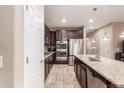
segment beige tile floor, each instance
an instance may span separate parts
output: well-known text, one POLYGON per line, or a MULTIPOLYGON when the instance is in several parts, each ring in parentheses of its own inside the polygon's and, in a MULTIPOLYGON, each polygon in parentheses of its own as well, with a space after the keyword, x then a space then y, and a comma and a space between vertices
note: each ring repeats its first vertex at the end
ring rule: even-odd
POLYGON ((74 67, 72 66, 64 65, 57 64, 53 65, 53 66, 46 80, 45 81, 45 88, 80 88, 80 86, 75 75, 74 71, 74 67))

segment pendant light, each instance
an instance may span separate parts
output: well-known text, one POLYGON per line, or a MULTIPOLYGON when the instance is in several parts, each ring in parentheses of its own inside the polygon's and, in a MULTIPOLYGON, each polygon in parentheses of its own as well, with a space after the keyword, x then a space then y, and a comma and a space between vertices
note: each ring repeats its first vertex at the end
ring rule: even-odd
MULTIPOLYGON (((93 37, 91 42, 94 43, 96 42, 94 32, 93 30, 92 34, 93 32, 93 37)), ((97 8, 93 8, 93 18, 95 18, 95 16, 97 8)), ((91 20, 92 19, 88 20, 91 22, 90 23, 94 21, 93 19, 91 20)), ((92 31, 94 28, 92 25, 91 27, 92 31)))
POLYGON ((105 30, 103 39, 104 41, 109 40, 109 37, 106 31, 105 30))
POLYGON ((109 37, 107 31, 107 4, 105 7, 105 30, 102 40, 106 40, 104 41, 109 40, 109 37))
POLYGON ((91 42, 94 43, 96 42, 94 34, 94 31, 93 33, 93 37, 91 42))

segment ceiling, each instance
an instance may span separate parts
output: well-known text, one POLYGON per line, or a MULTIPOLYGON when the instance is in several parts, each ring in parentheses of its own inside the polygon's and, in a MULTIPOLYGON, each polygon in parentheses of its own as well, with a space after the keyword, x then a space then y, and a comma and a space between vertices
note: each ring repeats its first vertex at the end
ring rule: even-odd
POLYGON ((104 26, 106 24, 113 22, 124 22, 124 4, 123 6, 121 5, 108 6, 102 5, 46 5, 45 8, 45 23, 49 28, 62 27, 75 27, 86 26, 89 30, 92 25, 95 29, 99 29, 97 28, 104 26), (61 21, 64 17, 67 21, 66 23, 62 23, 61 21), (93 23, 89 23, 89 19, 93 19, 94 21, 93 23), (96 12, 95 10, 94 12, 93 8, 97 8, 96 12))

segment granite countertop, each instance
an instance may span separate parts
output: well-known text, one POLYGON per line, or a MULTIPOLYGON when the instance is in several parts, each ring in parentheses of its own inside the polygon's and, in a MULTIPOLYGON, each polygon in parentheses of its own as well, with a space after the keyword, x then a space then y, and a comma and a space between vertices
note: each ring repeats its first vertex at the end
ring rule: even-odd
POLYGON ((54 53, 56 52, 48 52, 44 54, 44 59, 48 58, 50 56, 54 53))
POLYGON ((93 59, 94 55, 77 54, 75 54, 75 58, 76 57, 79 59, 88 66, 92 69, 94 70, 110 82, 114 84, 115 85, 117 86, 115 87, 124 87, 124 62, 119 61, 109 58, 104 57, 100 57, 101 59, 101 61, 99 62, 95 61, 93 62, 88 60, 88 57, 92 57, 93 59))

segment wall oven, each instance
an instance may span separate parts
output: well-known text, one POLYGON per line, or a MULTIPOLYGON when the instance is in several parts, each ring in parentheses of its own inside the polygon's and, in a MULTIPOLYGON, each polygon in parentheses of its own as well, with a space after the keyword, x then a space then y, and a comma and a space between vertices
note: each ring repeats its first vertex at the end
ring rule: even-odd
POLYGON ((56 55, 57 53, 56 57, 56 61, 67 61, 67 48, 68 50, 67 45, 67 41, 57 41, 56 46, 56 55))
POLYGON ((67 41, 57 41, 57 49, 67 49, 67 41))

